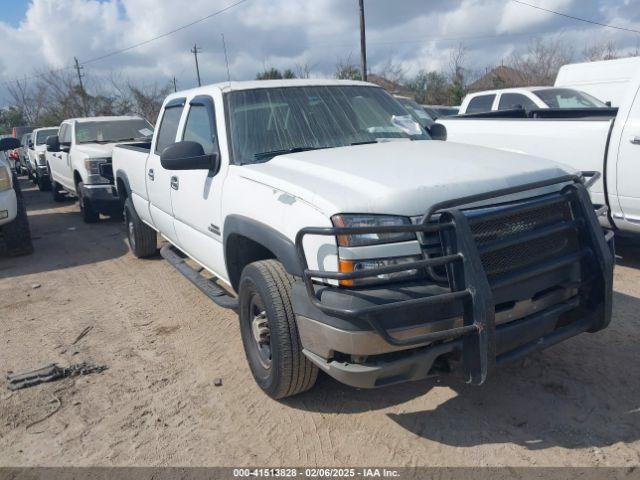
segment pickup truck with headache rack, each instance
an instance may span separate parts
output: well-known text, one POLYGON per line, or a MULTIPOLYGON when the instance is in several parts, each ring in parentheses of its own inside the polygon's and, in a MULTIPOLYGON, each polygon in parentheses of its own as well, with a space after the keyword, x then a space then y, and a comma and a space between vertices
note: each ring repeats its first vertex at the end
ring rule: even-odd
POLYGON ((456 372, 469 383, 482 384, 493 368, 584 332, 598 332, 610 323, 613 267, 611 235, 604 235, 586 188, 598 175, 573 171, 552 161, 491 149, 431 140, 399 102, 381 88, 365 82, 313 79, 222 83, 171 94, 163 103, 152 141, 114 146, 112 168, 118 195, 123 205, 130 249, 139 258, 157 253, 157 231, 167 240, 160 253, 215 303, 238 311, 242 342, 253 375, 260 387, 274 399, 296 394, 312 388, 319 370, 355 387, 377 387, 446 372, 456 372))

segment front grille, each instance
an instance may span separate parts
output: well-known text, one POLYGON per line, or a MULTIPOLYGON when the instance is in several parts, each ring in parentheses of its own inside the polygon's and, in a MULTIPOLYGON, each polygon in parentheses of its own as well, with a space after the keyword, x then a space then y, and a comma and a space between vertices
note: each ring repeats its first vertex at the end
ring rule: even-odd
POLYGON ((486 273, 490 277, 504 274, 543 262, 547 260, 577 251, 579 247, 577 232, 573 229, 568 229, 538 238, 532 239, 495 249, 482 249, 494 243, 497 247, 500 242, 508 242, 510 238, 529 233, 545 228, 568 223, 573 220, 571 205, 568 201, 558 203, 543 205, 537 208, 530 208, 523 204, 523 212, 513 211, 511 207, 503 217, 494 208, 484 215, 488 218, 484 220, 482 211, 468 211, 471 230, 481 255, 481 260, 486 273))

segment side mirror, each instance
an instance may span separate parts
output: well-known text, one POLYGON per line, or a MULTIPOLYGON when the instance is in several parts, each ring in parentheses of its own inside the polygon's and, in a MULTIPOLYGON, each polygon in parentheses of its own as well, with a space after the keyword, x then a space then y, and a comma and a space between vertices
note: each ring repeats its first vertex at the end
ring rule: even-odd
POLYGON ((59 138, 57 135, 55 135, 47 137, 46 142, 46 150, 50 152, 58 152, 60 151, 60 147, 59 138))
POLYGON ((30 140, 28 143, 28 148, 33 148, 33 141, 30 140))
POLYGON ((435 123, 430 127, 430 132, 432 139, 437 140, 446 141, 447 139, 447 131, 445 126, 439 123, 435 123))
POLYGON ((217 153, 209 154, 205 154, 201 143, 190 141, 180 141, 168 146, 161 152, 160 159, 162 167, 168 170, 213 170, 217 172, 219 165, 219 156, 217 153))
POLYGON ((0 139, 0 151, 3 151, 12 150, 20 147, 20 142, 21 141, 16 138, 12 137, 7 137, 0 139))

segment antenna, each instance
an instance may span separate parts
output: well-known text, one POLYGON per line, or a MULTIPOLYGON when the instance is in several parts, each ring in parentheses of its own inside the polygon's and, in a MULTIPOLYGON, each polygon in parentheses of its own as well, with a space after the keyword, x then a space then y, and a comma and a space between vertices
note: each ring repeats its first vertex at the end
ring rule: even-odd
POLYGON ((225 40, 224 33, 221 33, 221 37, 223 46, 224 53, 226 66, 227 72, 227 78, 230 85, 231 80, 230 77, 230 72, 228 58, 226 44, 225 40))

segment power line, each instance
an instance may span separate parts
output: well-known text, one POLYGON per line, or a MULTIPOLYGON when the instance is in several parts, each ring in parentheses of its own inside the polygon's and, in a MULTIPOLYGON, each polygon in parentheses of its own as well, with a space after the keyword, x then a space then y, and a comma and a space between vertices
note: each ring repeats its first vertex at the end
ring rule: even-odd
POLYGON ((536 9, 564 17, 583 22, 608 28, 630 32, 640 34, 640 31, 626 27, 622 27, 603 23, 591 20, 578 17, 531 4, 525 2, 520 0, 510 0, 518 4, 530 7, 536 9))
MULTIPOLYGON (((178 27, 172 30, 135 44, 80 62, 83 65, 96 62, 110 57, 139 47, 168 36, 223 13, 250 0, 240 0, 208 15, 195 20, 187 24, 178 27)), ((63 67, 27 77, 4 81, 1 84, 8 85, 17 81, 24 81, 37 78, 42 77, 48 74, 64 70, 76 68, 75 65, 70 65, 63 67)))
POLYGON ((157 36, 138 43, 118 50, 113 51, 103 55, 81 62, 82 64, 86 64, 95 62, 121 53, 134 49, 152 42, 161 38, 163 38, 185 29, 210 18, 214 17, 248 1, 249 0, 240 0, 222 9, 208 15, 164 33, 157 36))

